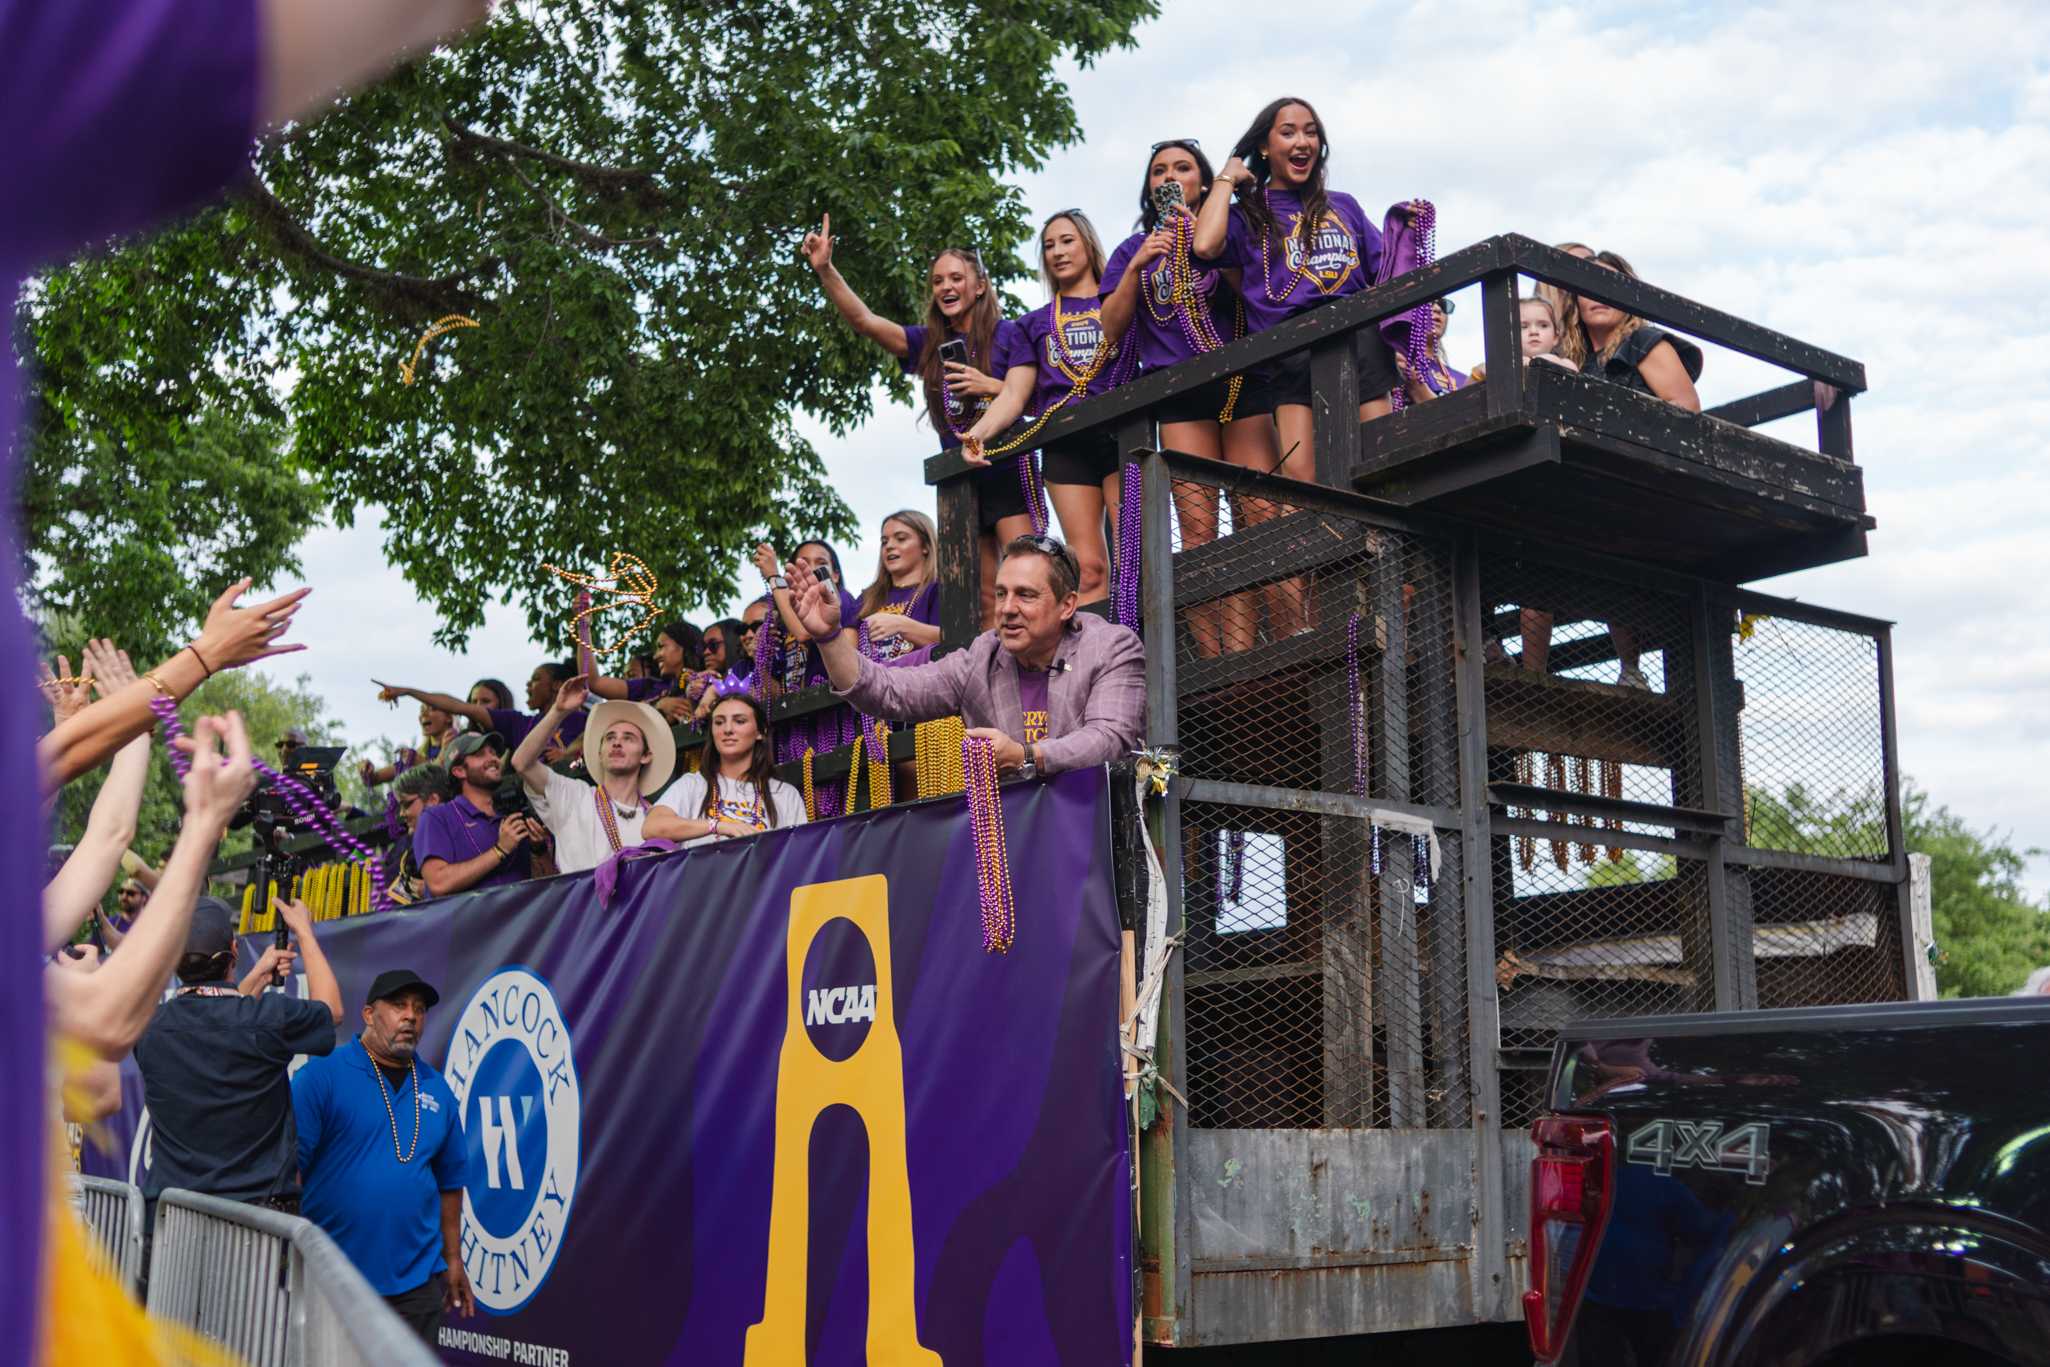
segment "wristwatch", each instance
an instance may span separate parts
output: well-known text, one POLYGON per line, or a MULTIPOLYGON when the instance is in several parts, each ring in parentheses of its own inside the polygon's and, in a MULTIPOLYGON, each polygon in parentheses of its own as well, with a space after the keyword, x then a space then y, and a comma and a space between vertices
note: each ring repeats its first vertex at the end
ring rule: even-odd
POLYGON ((780 589, 788 591, 790 587, 788 579, 780 574, 767 577, 766 584, 772 590, 780 589))
POLYGON ((1036 744, 1026 742, 1023 746, 1023 761, 1018 771, 1021 778, 1028 780, 1037 779, 1036 744))

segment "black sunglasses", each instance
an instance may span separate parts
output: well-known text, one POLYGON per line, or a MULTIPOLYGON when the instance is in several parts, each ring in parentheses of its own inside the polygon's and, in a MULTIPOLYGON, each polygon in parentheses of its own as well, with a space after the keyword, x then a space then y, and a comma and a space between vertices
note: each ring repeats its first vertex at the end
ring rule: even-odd
POLYGON ((1079 581, 1079 569, 1073 553, 1059 540, 1050 536, 1035 533, 1021 536, 1018 540, 1051 557, 1056 558, 1067 567, 1070 574, 1079 581))
POLYGON ((1450 297, 1434 301, 1444 314, 1449 318, 1455 311, 1455 303, 1450 297))
POLYGON ((1154 143, 1150 149, 1150 153, 1156 153, 1164 148, 1172 146, 1184 146, 1197 150, 1201 149, 1200 140, 1195 138, 1172 138, 1154 143))

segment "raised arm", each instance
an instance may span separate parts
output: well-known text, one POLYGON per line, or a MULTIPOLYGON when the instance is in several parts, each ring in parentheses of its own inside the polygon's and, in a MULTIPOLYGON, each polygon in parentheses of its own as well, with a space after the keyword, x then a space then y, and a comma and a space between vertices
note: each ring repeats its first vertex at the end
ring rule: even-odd
POLYGON ((1010 427, 1025 411, 1035 387, 1038 373, 1036 365, 1027 363, 1010 366, 1002 382, 1002 388, 984 413, 963 436, 964 450, 972 438, 977 447, 1010 427))
POLYGON ((401 698, 409 698, 470 721, 475 728, 488 731, 491 727, 490 708, 447 694, 403 686, 391 685, 372 679, 380 690, 380 700, 393 704, 401 698))
POLYGON ((47 952, 65 941, 100 903, 120 866, 122 857, 136 833, 137 818, 149 769, 152 738, 146 733, 128 742, 116 757, 95 799, 83 834, 55 878, 43 890, 44 947, 47 952))
POLYGON ((833 688, 866 714, 918 722, 959 712, 969 665, 970 651, 957 651, 938 662, 908 667, 884 667, 859 657, 852 630, 841 630, 839 594, 832 586, 815 580, 802 588, 796 607, 821 652, 833 688))
POLYGON ((381 76, 391 66, 428 49, 488 15, 492 0, 351 0, 345 5, 326 0, 266 0, 264 7, 267 76, 263 114, 266 123, 280 122, 313 112, 347 90, 381 76))
POLYGON ((1241 159, 1234 155, 1219 172, 1197 215, 1191 246, 1192 255, 1208 260, 1214 260, 1222 255, 1228 239, 1229 220, 1234 190, 1239 183, 1251 180, 1252 175, 1241 159))
POLYGON ((527 734, 513 752, 510 763, 530 792, 545 792, 549 770, 543 756, 551 735, 567 717, 582 709, 589 692, 587 679, 580 675, 562 682, 549 712, 527 734))
POLYGON ((877 343, 899 359, 909 357, 909 342, 903 326, 874 313, 854 291, 837 270, 832 261, 833 244, 830 217, 823 215, 820 228, 807 234, 801 248, 802 255, 815 271, 828 298, 847 323, 857 334, 877 343))
POLYGON ((148 909, 128 934, 121 950, 94 973, 51 975, 49 980, 58 1026, 107 1058, 120 1058, 144 1030, 184 948, 194 905, 205 884, 206 870, 229 820, 256 785, 248 737, 239 714, 231 712, 222 717, 203 717, 193 726, 190 768, 184 783, 185 820, 148 909))
MULTIPOLYGON (((1115 285, 1102 301, 1100 320, 1105 342, 1115 341, 1122 337, 1130 324, 1136 308, 1143 267, 1164 256, 1171 247, 1170 235, 1165 228, 1158 228, 1143 240, 1125 265, 1115 285)), ((1187 214, 1184 208, 1178 211, 1187 214)))
POLYGON ((304 649, 302 645, 280 643, 308 590, 300 589, 246 608, 236 606, 253 581, 245 578, 230 586, 212 605, 199 638, 145 675, 95 702, 47 734, 38 745, 38 758, 47 791, 53 791, 98 765, 133 738, 155 727, 151 699, 160 693, 182 701, 212 674, 273 656, 304 649))

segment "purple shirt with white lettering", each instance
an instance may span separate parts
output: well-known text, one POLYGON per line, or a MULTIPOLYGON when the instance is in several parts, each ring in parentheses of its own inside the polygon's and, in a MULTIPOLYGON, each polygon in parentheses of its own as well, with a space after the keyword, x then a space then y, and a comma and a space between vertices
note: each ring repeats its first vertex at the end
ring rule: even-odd
POLYGON ((1028 339, 1039 375, 1027 414, 1038 416, 1058 404, 1066 406, 1109 391, 1130 376, 1130 366, 1126 356, 1127 338, 1112 345, 1099 364, 1097 358, 1103 342, 1100 296, 1062 297, 1059 301, 1061 328, 1056 335, 1053 303, 1019 319, 1028 339), (1082 395, 1072 398, 1077 378, 1088 377, 1082 395))
MULTIPOLYGON (((1205 352, 1190 336, 1206 315, 1217 343, 1223 344, 1238 339, 1237 297, 1221 270, 1196 258, 1191 261, 1191 285, 1198 299, 1193 322, 1180 317, 1173 300, 1173 272, 1164 258, 1143 265, 1136 287, 1137 295, 1126 341, 1135 345, 1138 365, 1142 372, 1157 371, 1205 352)), ((1134 233, 1116 248, 1106 266, 1101 287, 1106 298, 1118 288, 1147 233, 1134 233)))
MULTIPOLYGON (((0 0, 0 295, 11 313, 23 277, 47 262, 193 207, 245 170, 258 116, 263 57, 257 0, 0 0)), ((0 1123, 0 1362, 27 1362, 34 1356, 41 1274, 39 1247, 49 1182, 41 1145, 47 1110, 26 1100, 45 1096, 46 1047, 39 917, 13 914, 0 934, 0 1093, 18 1100, 0 1123)), ((40 711, 28 689, 10 688, 0 700, 0 790, 23 795, 41 783, 34 754, 40 711)), ((0 867, 16 880, 10 904, 34 906, 40 889, 27 875, 43 868, 48 828, 38 813, 28 809, 0 828, 0 867)), ((0 348, 0 488, 15 488, 16 367, 11 347, 0 348)), ((25 678, 32 646, 21 612, 0 611, 0 667, 25 678)), ((16 603, 21 552, 16 515, 0 515, 0 600, 16 603)))
POLYGON ((1273 235, 1264 243, 1254 236, 1242 205, 1232 206, 1226 245, 1219 264, 1241 269, 1249 332, 1261 332, 1324 301, 1368 289, 1378 272, 1382 249, 1381 235, 1352 196, 1331 191, 1324 221, 1314 235, 1305 261, 1297 228, 1304 211, 1295 192, 1271 188, 1265 193, 1274 221, 1273 235))
MULTIPOLYGON (((1015 366, 1034 364, 1032 351, 1024 331, 1015 321, 1000 320, 991 341, 991 357, 978 357, 971 348, 969 364, 1000 381, 1006 378, 1008 371, 1015 366)), ((960 432, 970 428, 988 407, 989 400, 980 398, 965 403, 942 386, 941 396, 946 416, 939 433, 944 449, 960 445, 960 432)), ((901 363, 902 372, 916 379, 927 330, 923 325, 905 326, 908 353, 901 363)))

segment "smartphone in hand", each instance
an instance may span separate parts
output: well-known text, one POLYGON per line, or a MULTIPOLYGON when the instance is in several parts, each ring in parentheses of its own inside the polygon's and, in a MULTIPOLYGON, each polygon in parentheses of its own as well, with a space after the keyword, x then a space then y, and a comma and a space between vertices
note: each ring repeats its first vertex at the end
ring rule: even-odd
POLYGON ((1171 222, 1176 210, 1182 208, 1186 203, 1184 189, 1180 181, 1166 180, 1152 187, 1152 201, 1160 223, 1165 224, 1171 222))
POLYGON ((967 365, 969 361, 968 345, 963 338, 951 338, 942 342, 938 348, 939 356, 943 364, 956 364, 967 365))

